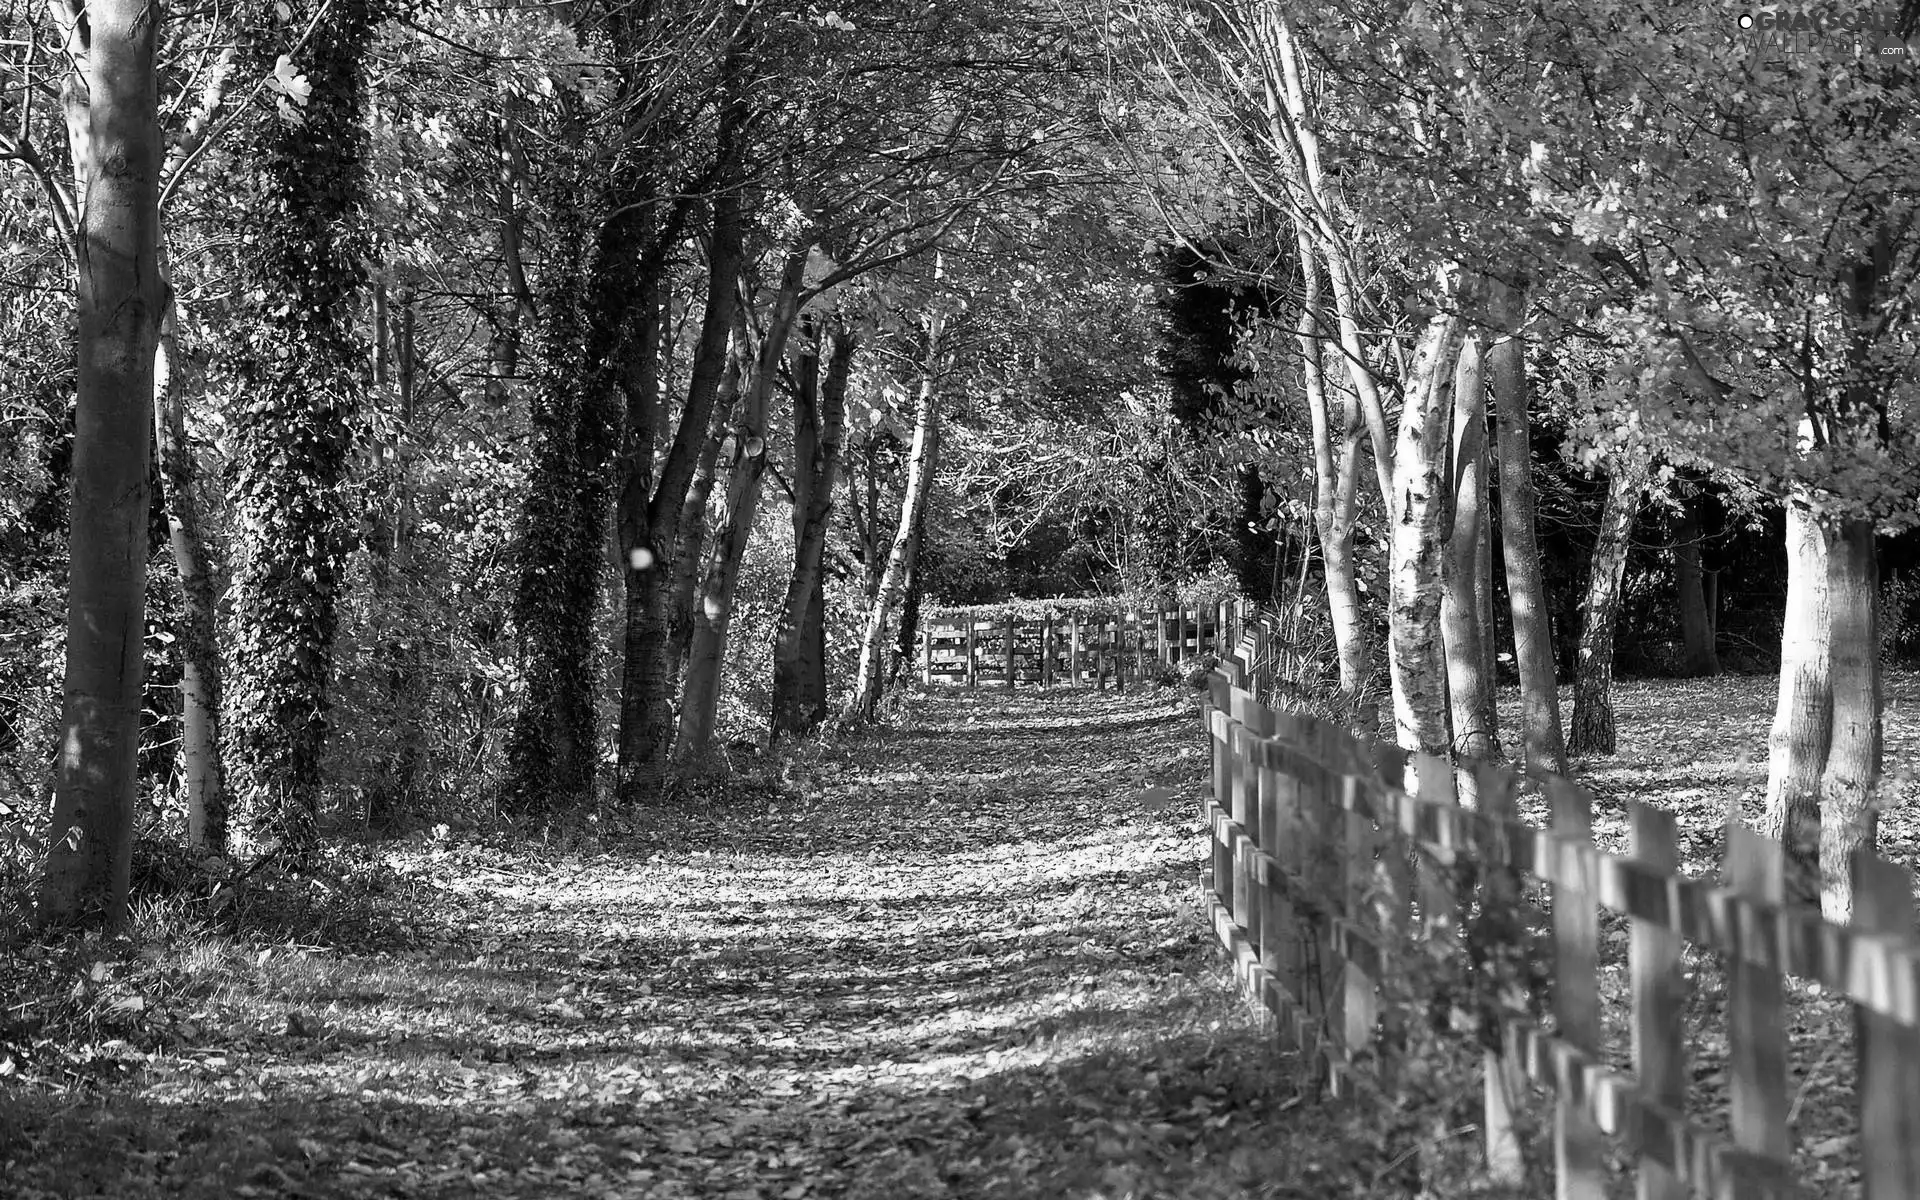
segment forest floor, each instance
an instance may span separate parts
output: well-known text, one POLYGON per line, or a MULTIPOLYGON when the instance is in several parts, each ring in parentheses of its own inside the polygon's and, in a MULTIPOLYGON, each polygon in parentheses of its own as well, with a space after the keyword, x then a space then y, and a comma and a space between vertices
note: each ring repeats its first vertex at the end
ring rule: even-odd
POLYGON ((336 881, 261 907, 242 936, 218 936, 180 900, 143 900, 128 939, 0 946, 0 1197, 741 1197, 1299 1197, 1411 1194, 1402 1177, 1431 1124, 1421 1113, 1354 1115, 1297 1099, 1292 1073, 1231 981, 1194 900, 1205 837, 1195 817, 1209 764, 1191 693, 1006 695, 987 691, 915 699, 896 727, 782 760, 777 777, 561 850, 454 837, 341 851, 336 881))
MULTIPOLYGON (((1017 694, 988 690, 913 698, 891 727, 751 764, 709 797, 540 845, 439 831, 404 842, 337 847, 328 877, 244 883, 224 913, 188 892, 142 898, 126 938, 0 943, 0 1200, 90 1196, 851 1198, 1474 1197, 1477 1083, 1441 1067, 1419 1089, 1342 1104, 1307 1099, 1264 1024, 1238 995, 1196 903, 1208 759, 1191 692, 1017 694)), ((1620 841, 1629 797, 1676 811, 1688 873, 1712 876, 1728 810, 1757 815, 1771 679, 1618 684, 1621 754, 1575 765, 1597 794, 1596 837, 1620 841)), ((1799 1173, 1817 1195, 1857 1195, 1847 1005, 1795 983, 1791 1054, 1799 1173)), ((1882 852, 1909 863, 1920 846, 1911 775, 1920 758, 1920 676, 1898 675, 1888 685, 1888 764, 1903 805, 1885 816, 1882 852)), ((1724 995, 1713 964, 1690 959, 1691 1110, 1724 1126, 1724 995)), ((1610 1057, 1624 1062, 1624 929, 1607 923, 1602 965, 1610 1057)), ((1526 1194, 1545 1194, 1535 1145, 1526 1194)))

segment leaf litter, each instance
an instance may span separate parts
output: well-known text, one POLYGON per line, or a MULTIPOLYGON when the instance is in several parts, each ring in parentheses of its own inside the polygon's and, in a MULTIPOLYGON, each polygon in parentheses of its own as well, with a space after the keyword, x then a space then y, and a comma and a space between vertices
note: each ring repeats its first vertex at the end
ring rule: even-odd
POLYGON ((1336 1108, 1304 1105, 1262 1019, 1238 996, 1204 925, 1192 886, 1206 846, 1197 817, 1209 767, 1190 692, 946 693, 913 701, 899 726, 790 753, 764 782, 606 822, 620 829, 561 848, 458 838, 354 849, 356 869, 387 881, 370 905, 366 938, 338 919, 319 937, 222 936, 155 918, 120 941, 8 947, 0 959, 0 1193, 8 1196, 581 1197, 1218 1197, 1370 1194, 1417 1134, 1418 1117, 1342 1121, 1336 1108))

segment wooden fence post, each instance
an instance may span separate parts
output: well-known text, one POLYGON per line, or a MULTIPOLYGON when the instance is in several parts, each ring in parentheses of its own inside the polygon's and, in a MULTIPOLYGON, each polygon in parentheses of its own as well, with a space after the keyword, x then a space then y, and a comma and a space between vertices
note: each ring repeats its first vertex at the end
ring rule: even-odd
MULTIPOLYGON (((1673 1113, 1685 1112, 1687 1077, 1683 1037, 1686 988, 1682 971, 1682 939, 1664 922, 1636 919, 1631 922, 1629 955, 1632 1002, 1632 1047, 1634 1070, 1640 1093, 1673 1113)), ((1663 876, 1677 875, 1680 865, 1676 844, 1676 822, 1671 814, 1634 799, 1629 806, 1631 858, 1663 876)), ((1643 1151, 1656 1140, 1643 1133, 1641 1155, 1636 1183, 1638 1200, 1686 1200, 1687 1190, 1675 1171, 1682 1163, 1659 1161, 1643 1151)))
MULTIPOLYGON (((1857 1094, 1859 1099, 1861 1160, 1866 1200, 1920 1196, 1920 1031, 1884 1014, 1856 1004, 1857 1094)), ((1912 872, 1860 850, 1851 860, 1854 906, 1852 927, 1860 932, 1891 936, 1910 949, 1915 946, 1912 872)), ((1784 1143, 1777 1152, 1784 1157, 1784 1143)))
MULTIPOLYGON (((1731 1128, 1736 1147, 1760 1156, 1785 1158, 1790 1149, 1782 980, 1777 972, 1730 955, 1727 972, 1731 1128)), ((1782 847, 1735 820, 1726 830, 1725 865, 1729 888, 1749 899, 1776 905, 1785 901, 1785 871, 1782 847)), ((1742 923, 1741 938, 1758 938, 1761 932, 1742 923)))
POLYGON ((1113 621, 1113 635, 1112 639, 1114 670, 1117 693, 1125 694, 1127 681, 1125 656, 1126 642, 1126 624, 1125 615, 1121 614, 1113 621))
MULTIPOLYGON (((1555 882, 1552 887, 1552 918, 1555 946, 1555 978, 1553 1000, 1557 1037, 1594 1059, 1600 1051, 1601 1018, 1597 983, 1598 937, 1595 882, 1583 869, 1592 854, 1592 794, 1555 775, 1547 780, 1552 816, 1552 831, 1556 857, 1556 880, 1572 874, 1573 882, 1555 882)), ((1555 1108, 1556 1197, 1560 1200, 1605 1200, 1604 1145, 1599 1127, 1587 1105, 1583 1080, 1559 1079, 1555 1108)))
POLYGON ((1214 653, 1222 658, 1229 652, 1228 629, 1228 602, 1223 600, 1215 604, 1215 622, 1214 653))
POLYGON ((933 627, 928 624, 923 626, 921 631, 922 651, 922 669, 923 687, 931 687, 933 673, 932 664, 933 627))
POLYGON ((1053 657, 1054 649, 1053 625, 1051 611, 1042 616, 1041 640, 1040 686, 1044 689, 1052 686, 1054 675, 1053 657))
MULTIPOLYGON (((1511 953, 1524 953, 1524 933, 1519 923, 1520 888, 1517 874, 1511 866, 1512 852, 1505 825, 1520 821, 1515 794, 1516 777, 1506 769, 1484 762, 1477 765, 1479 809, 1492 835, 1492 845, 1482 849, 1481 902, 1484 929, 1499 930, 1513 941, 1488 949, 1488 964, 1513 976, 1511 953)), ((1483 1050, 1484 1155, 1491 1182, 1514 1187, 1524 1182, 1524 1164, 1513 1112, 1523 1084, 1514 1061, 1499 1049, 1483 1050)), ((1509 977, 1491 979, 1480 1000, 1496 1006, 1509 977)))
POLYGON ((1156 665, 1163 667, 1168 665, 1167 650, 1166 610, 1155 607, 1154 614, 1155 635, 1154 648, 1156 665))
POLYGON ((1015 685, 1016 655, 1016 626, 1014 617, 1010 611, 1004 620, 1004 640, 1005 686, 1008 691, 1012 691, 1015 685))
POLYGON ((1068 659, 1069 667, 1069 684, 1076 687, 1081 681, 1081 648, 1082 644, 1081 631, 1081 616, 1075 612, 1071 617, 1069 636, 1070 643, 1068 659))

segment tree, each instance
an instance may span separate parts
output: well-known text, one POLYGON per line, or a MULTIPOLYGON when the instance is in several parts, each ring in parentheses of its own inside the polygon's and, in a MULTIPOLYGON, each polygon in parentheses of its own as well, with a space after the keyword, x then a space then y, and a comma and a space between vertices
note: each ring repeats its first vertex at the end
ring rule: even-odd
POLYGON ((244 327, 224 364, 235 396, 237 530, 234 587, 237 614, 229 704, 237 791, 253 840, 298 863, 318 848, 317 821, 342 575, 352 536, 344 499, 358 413, 368 385, 366 350, 356 331, 357 308, 365 286, 367 247, 358 219, 365 197, 365 57, 381 14, 371 0, 326 0, 325 4, 261 9, 248 31, 242 60, 276 85, 277 107, 257 117, 237 157, 245 182, 244 327), (301 54, 296 68, 287 46, 301 54))
POLYGON ((118 925, 126 915, 136 791, 149 502, 148 483, 155 353, 165 301, 159 269, 159 185, 164 152, 158 120, 155 60, 159 20, 145 2, 99 0, 60 15, 73 67, 64 89, 77 200, 74 245, 78 310, 78 376, 69 551, 71 561, 61 747, 47 868, 40 898, 40 919, 49 924, 83 921, 118 925))

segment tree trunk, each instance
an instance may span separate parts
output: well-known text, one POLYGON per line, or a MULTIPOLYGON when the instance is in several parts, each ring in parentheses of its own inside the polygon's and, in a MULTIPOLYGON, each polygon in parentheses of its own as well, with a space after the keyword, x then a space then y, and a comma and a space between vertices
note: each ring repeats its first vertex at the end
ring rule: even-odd
POLYGON ((165 297, 159 266, 159 178, 164 149, 157 118, 155 53, 159 13, 142 0, 103 0, 87 5, 87 24, 80 30, 85 57, 66 93, 80 203, 75 249, 78 322, 78 377, 69 532, 70 575, 61 744, 39 919, 49 925, 85 922, 116 926, 125 921, 136 803, 149 507, 148 477, 156 347, 165 297))
MULTIPOLYGON (((1436 311, 1423 331, 1406 382, 1398 436, 1394 452, 1393 501, 1390 542, 1391 603, 1389 620, 1396 736, 1405 749, 1445 757, 1450 751, 1447 667, 1441 625, 1441 584, 1445 551, 1453 372, 1461 341, 1461 320, 1456 312, 1436 311)), ((1452 304, 1458 290, 1442 280, 1442 303, 1452 304)))
POLYGON ((1707 603, 1701 554, 1702 533, 1693 498, 1685 498, 1680 514, 1674 519, 1672 549, 1674 555, 1677 600, 1684 646, 1683 673, 1688 676, 1712 676, 1720 673, 1712 619, 1707 603))
POLYGON ((1873 523, 1852 517, 1830 532, 1827 544, 1827 590, 1831 703, 1830 742, 1820 780, 1820 858, 1823 912, 1830 921, 1850 922, 1853 908, 1850 861, 1856 850, 1874 851, 1877 841, 1877 811, 1873 803, 1882 768, 1882 683, 1878 649, 1878 570, 1873 523))
POLYGON ((882 691, 893 686, 902 668, 912 662, 916 648, 924 595, 924 578, 919 562, 924 542, 932 483, 938 476, 940 441, 937 426, 928 448, 925 472, 928 483, 928 496, 918 506, 904 567, 905 584, 903 588, 899 622, 882 691))
POLYGON ((214 572, 197 490, 197 464, 186 434, 184 387, 177 374, 180 362, 174 306, 169 298, 163 314, 155 366, 155 444, 165 495, 170 547, 182 596, 180 638, 182 667, 182 771, 190 845, 201 850, 224 855, 228 836, 228 805, 220 728, 222 677, 214 572))
MULTIPOLYGON (((420 789, 420 777, 428 758, 425 713, 428 705, 425 650, 413 619, 414 601, 411 554, 415 524, 410 473, 413 467, 411 441, 419 384, 415 307, 410 289, 401 291, 398 329, 392 332, 389 354, 387 329, 375 330, 375 381, 382 393, 391 382, 397 393, 397 436, 391 446, 392 527, 368 547, 372 589, 390 608, 373 657, 376 674, 384 688, 383 701, 390 725, 388 748, 367 789, 366 823, 371 830, 389 832, 400 824, 420 789)), ((385 310, 384 287, 375 288, 376 310, 385 310)))
POLYGON ((718 458, 733 423, 746 350, 746 335, 742 331, 735 340, 712 414, 709 437, 703 445, 681 513, 669 609, 670 690, 677 691, 691 646, 694 624, 694 607, 702 575, 707 537, 707 510, 718 469, 718 458))
POLYGON ((812 384, 820 373, 817 354, 803 368, 795 409, 795 562, 774 649, 772 736, 803 736, 826 718, 827 691, 824 649, 824 558, 845 431, 846 392, 856 341, 849 333, 837 330, 831 335, 824 386, 816 397, 812 384))
POLYGON ((1821 785, 1831 741, 1835 705, 1830 644, 1829 551, 1826 532, 1801 498, 1790 499, 1785 513, 1788 578, 1776 709, 1769 735, 1769 762, 1765 832, 1785 847, 1791 896, 1809 903, 1820 897, 1821 785))
MULTIPOLYGON (((1461 347, 1454 381, 1452 447, 1452 525, 1447 546, 1442 611, 1450 707, 1456 753, 1469 759, 1490 761, 1498 752, 1494 693, 1485 650, 1489 634, 1483 625, 1481 555, 1485 525, 1487 458, 1484 389, 1480 344, 1470 336, 1461 347)), ((1462 783, 1471 789, 1471 772, 1462 772, 1462 783)))
POLYGON ((1524 347, 1517 331, 1524 317, 1524 296, 1515 289, 1506 289, 1500 298, 1509 308, 1505 314, 1507 333, 1494 342, 1488 353, 1487 376, 1495 406, 1502 546, 1522 701, 1522 738, 1527 769, 1531 774, 1566 773, 1565 746, 1561 730, 1549 608, 1536 532, 1524 347))
POLYGON ((1615 721, 1610 696, 1620 593, 1631 530, 1639 512, 1648 466, 1635 449, 1621 451, 1614 465, 1591 564, 1588 590, 1583 608, 1569 751, 1577 755, 1614 754, 1616 747, 1615 721))
POLYGON ((901 514, 866 623, 854 687, 844 716, 847 721, 871 721, 876 713, 881 691, 888 625, 904 594, 916 549, 914 533, 932 487, 934 445, 938 435, 937 375, 940 365, 942 318, 937 312, 928 318, 928 345, 916 410, 915 427, 908 463, 908 476, 901 506, 901 514))
POLYGON ((757 513, 767 459, 768 404, 787 340, 798 313, 804 273, 811 246, 801 246, 788 256, 758 354, 735 435, 736 446, 731 468, 725 521, 708 558, 687 666, 679 728, 673 749, 676 762, 696 763, 708 754, 714 732, 733 601, 740 567, 757 513))
POLYGON ((322 764, 332 697, 334 646, 341 588, 355 528, 346 493, 360 406, 368 386, 366 352, 356 328, 367 276, 357 222, 366 191, 365 56, 377 29, 371 0, 331 0, 323 5, 296 1, 247 34, 247 57, 266 75, 296 29, 305 40, 299 65, 312 86, 297 124, 269 113, 234 161, 250 165, 254 195, 246 206, 249 243, 237 292, 251 296, 247 335, 235 362, 247 394, 235 420, 238 514, 233 586, 236 616, 226 708, 234 789, 254 842, 297 866, 317 851, 322 764))
POLYGON ((628 804, 662 795, 675 733, 674 691, 681 664, 674 648, 672 619, 683 557, 697 557, 718 443, 712 441, 717 407, 732 408, 740 370, 737 354, 745 354, 739 294, 746 228, 738 184, 739 158, 747 111, 738 91, 740 60, 735 46, 722 67, 727 96, 715 139, 722 186, 711 202, 707 297, 684 403, 672 443, 648 495, 644 483, 651 480, 652 443, 631 433, 642 411, 652 422, 656 406, 648 399, 634 397, 618 518, 621 556, 626 588, 617 777, 619 799, 628 804), (695 487, 704 465, 706 483, 695 487))
POLYGON ((1323 366, 1324 343, 1319 316, 1320 275, 1310 239, 1302 231, 1297 237, 1303 276, 1303 302, 1296 330, 1312 436, 1315 469, 1314 522, 1322 553, 1324 582, 1336 648, 1341 695, 1350 703, 1360 703, 1372 671, 1372 655, 1358 584, 1353 542, 1357 511, 1359 461, 1365 430, 1356 393, 1350 388, 1340 388, 1343 402, 1337 434, 1328 395, 1328 381, 1323 366))

